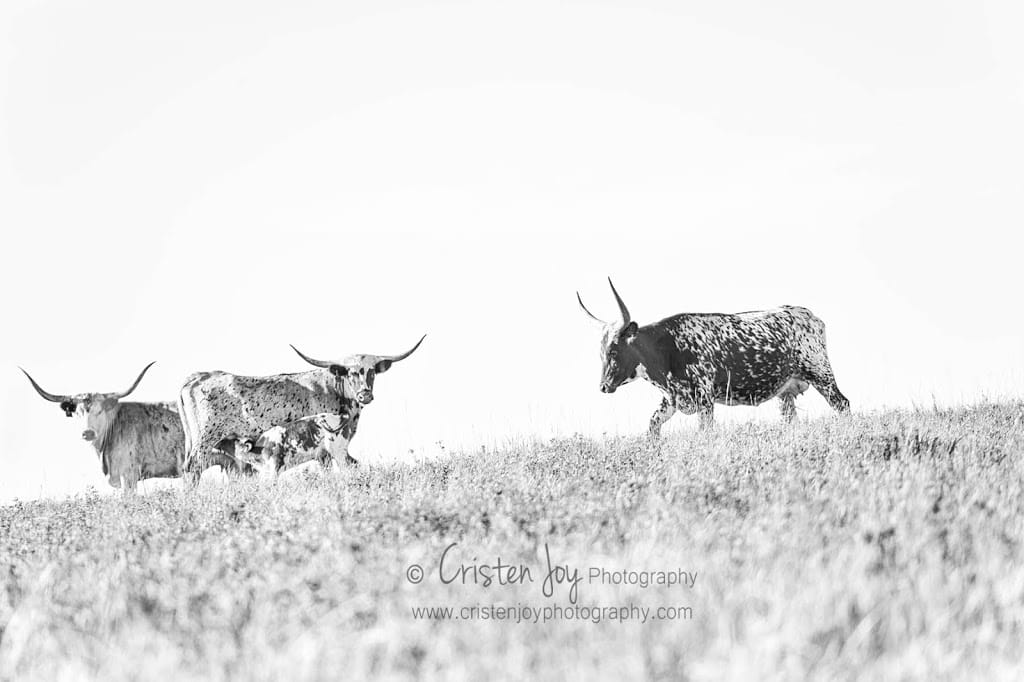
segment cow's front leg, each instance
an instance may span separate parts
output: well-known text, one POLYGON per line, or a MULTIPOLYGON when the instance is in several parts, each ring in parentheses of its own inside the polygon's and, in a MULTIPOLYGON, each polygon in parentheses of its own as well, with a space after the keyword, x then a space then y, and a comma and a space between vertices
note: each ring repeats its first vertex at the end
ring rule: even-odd
POLYGON ((658 408, 651 417, 649 425, 649 437, 656 438, 660 435, 660 430, 664 423, 674 415, 676 408, 673 401, 669 397, 665 397, 658 408))
POLYGON ((121 474, 119 478, 119 486, 122 490, 122 497, 128 497, 133 496, 136 492, 136 488, 138 479, 130 474, 121 474))
POLYGON ((349 455, 348 448, 350 440, 339 434, 319 458, 322 466, 330 469, 334 474, 339 474, 350 466, 358 464, 356 460, 349 455))
POLYGON ((358 464, 358 461, 346 453, 342 458, 331 458, 330 462, 325 466, 333 476, 342 476, 349 468, 358 464))

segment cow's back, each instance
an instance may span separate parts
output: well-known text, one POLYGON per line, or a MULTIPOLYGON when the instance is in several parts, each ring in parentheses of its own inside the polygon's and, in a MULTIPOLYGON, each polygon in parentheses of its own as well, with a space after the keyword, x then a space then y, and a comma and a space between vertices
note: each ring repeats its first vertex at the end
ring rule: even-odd
POLYGON ((693 361, 705 373, 713 377, 716 399, 726 399, 743 404, 756 404, 775 394, 780 386, 798 370, 798 355, 796 325, 798 319, 815 318, 807 309, 784 306, 774 309, 728 314, 683 314, 662 321, 675 340, 677 347, 692 355, 693 361))

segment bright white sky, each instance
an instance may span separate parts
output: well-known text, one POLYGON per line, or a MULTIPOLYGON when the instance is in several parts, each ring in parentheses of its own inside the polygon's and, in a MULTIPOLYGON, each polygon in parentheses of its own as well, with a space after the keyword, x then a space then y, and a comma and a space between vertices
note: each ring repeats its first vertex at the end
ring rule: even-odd
MULTIPOLYGON (((289 342, 315 356, 401 352, 429 332, 419 352, 380 379, 351 451, 359 458, 391 460, 421 453, 553 434, 642 433, 659 398, 655 388, 635 383, 610 397, 599 393, 598 335, 575 305, 576 288, 594 312, 612 318, 616 309, 604 279, 609 274, 641 323, 684 311, 735 311, 798 303, 825 319, 838 383, 857 410, 1019 396, 1024 392, 1024 310, 1020 305, 1024 178, 1024 6, 1015 2, 645 2, 135 2, 6 1, 0 19, 3 40, 0 290, 4 331, 0 338, 0 499, 108 488, 80 425, 37 397, 16 367, 22 365, 50 392, 121 391, 150 359, 158 361, 133 397, 173 401, 184 376, 199 369, 261 374, 305 369, 289 342)), ((776 404, 755 409, 717 408, 720 419, 776 419, 776 404)), ((827 411, 813 391, 797 402, 807 417, 827 411)), ((676 416, 669 428, 693 428, 693 418, 676 416)))

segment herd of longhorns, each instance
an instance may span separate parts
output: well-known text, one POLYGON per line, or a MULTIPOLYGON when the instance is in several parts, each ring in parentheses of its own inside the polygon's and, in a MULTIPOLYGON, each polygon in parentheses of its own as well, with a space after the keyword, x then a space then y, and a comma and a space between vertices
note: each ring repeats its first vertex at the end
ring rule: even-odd
MULTIPOLYGON (((124 393, 49 394, 24 370, 37 394, 60 405, 66 416, 85 418, 84 439, 92 443, 111 486, 132 490, 141 479, 182 476, 189 485, 195 485, 202 471, 216 463, 229 470, 273 476, 284 469, 315 459, 326 467, 354 463, 347 449, 357 430, 361 411, 372 401, 375 378, 412 354, 426 337, 406 352, 392 356, 359 354, 336 360, 317 360, 292 347, 314 370, 260 377, 237 375, 221 371, 195 373, 186 379, 176 403, 123 402, 141 382, 151 362, 124 393)), ((638 326, 609 278, 621 319, 606 323, 591 313, 576 294, 581 309, 601 328, 602 392, 613 393, 620 385, 641 378, 656 386, 664 396, 650 421, 649 432, 654 437, 673 413, 698 414, 702 427, 712 424, 714 404, 757 405, 778 396, 784 420, 795 418, 795 398, 813 385, 837 411, 849 410, 849 402, 838 388, 827 356, 824 323, 806 308, 790 306, 733 314, 682 313, 645 326, 638 326)))

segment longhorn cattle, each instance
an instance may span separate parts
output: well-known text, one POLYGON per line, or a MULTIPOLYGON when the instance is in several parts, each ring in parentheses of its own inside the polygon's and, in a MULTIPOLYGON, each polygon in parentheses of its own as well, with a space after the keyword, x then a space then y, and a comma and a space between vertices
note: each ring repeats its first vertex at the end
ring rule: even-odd
POLYGON ((154 362, 144 368, 130 388, 121 393, 85 393, 74 395, 60 395, 47 392, 23 369, 26 376, 38 394, 48 401, 59 403, 66 416, 85 418, 85 428, 81 436, 93 445, 101 463, 103 474, 107 476, 111 486, 133 491, 140 479, 178 477, 184 456, 184 436, 181 421, 173 403, 121 402, 133 392, 154 362))
POLYGON ((340 417, 340 437, 331 455, 333 462, 346 455, 348 446, 355 434, 362 409, 372 401, 375 378, 414 352, 424 340, 425 334, 412 349, 395 356, 359 354, 335 361, 316 360, 292 346, 296 353, 316 369, 305 372, 258 377, 237 375, 221 371, 195 373, 188 378, 180 391, 179 404, 186 441, 184 476, 189 485, 195 483, 200 473, 225 453, 220 445, 226 438, 237 442, 256 441, 273 427, 288 424, 304 416, 330 413, 340 417))
POLYGON ((274 427, 264 433, 254 442, 250 440, 237 440, 234 447, 235 457, 263 475, 275 476, 278 472, 315 460, 326 466, 336 461, 354 465, 357 461, 347 454, 348 439, 343 433, 347 420, 337 413, 322 413, 304 417, 288 423, 274 427))
POLYGON ((596 317, 585 307, 577 291, 578 304, 591 319, 602 325, 601 351, 603 366, 600 391, 611 394, 621 385, 640 378, 656 386, 665 396, 650 421, 649 433, 657 437, 663 424, 677 411, 688 415, 698 413, 702 427, 712 424, 714 404, 737 405, 757 405, 775 397, 780 398, 783 418, 790 422, 795 416, 795 398, 813 385, 837 411, 849 410, 849 402, 837 386, 826 351, 824 323, 806 308, 791 306, 733 314, 703 313, 682 313, 642 327, 631 319, 628 309, 609 278, 609 283, 621 313, 621 321, 609 324, 596 317))

